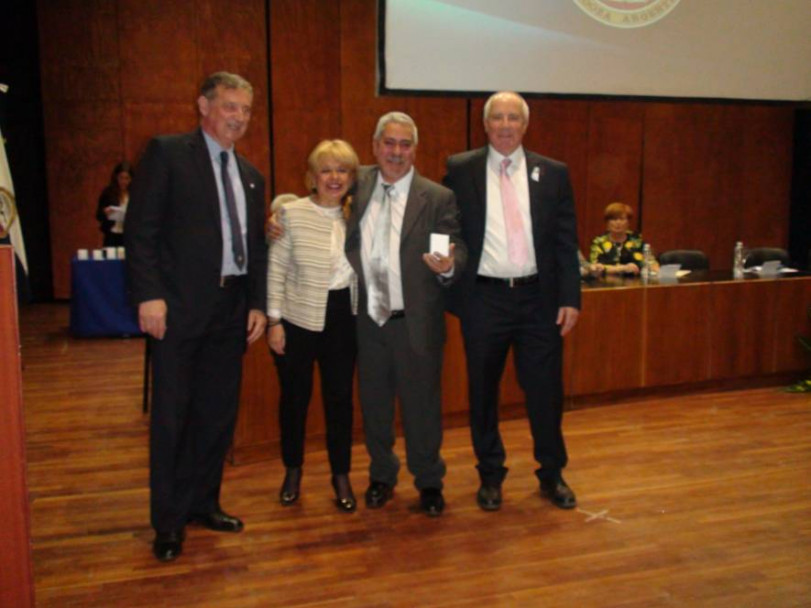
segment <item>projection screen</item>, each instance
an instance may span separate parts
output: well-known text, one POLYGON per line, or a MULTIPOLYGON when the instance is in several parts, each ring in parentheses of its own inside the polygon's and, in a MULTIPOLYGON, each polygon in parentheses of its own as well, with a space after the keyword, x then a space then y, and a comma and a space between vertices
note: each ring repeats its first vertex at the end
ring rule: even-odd
POLYGON ((811 100, 811 0, 380 0, 380 89, 384 92, 475 93, 506 89, 538 94, 672 97, 765 100, 811 100))

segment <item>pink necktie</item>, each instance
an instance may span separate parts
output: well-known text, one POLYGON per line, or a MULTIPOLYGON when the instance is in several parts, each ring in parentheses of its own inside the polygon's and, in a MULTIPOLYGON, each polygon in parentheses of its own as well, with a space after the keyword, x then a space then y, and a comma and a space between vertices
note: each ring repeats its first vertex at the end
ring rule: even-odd
POLYGON ((500 184, 500 189, 507 237, 508 255, 510 262, 522 267, 528 260, 528 248, 522 222, 517 195, 515 188, 507 173, 507 169, 511 162, 508 157, 501 161, 500 184))

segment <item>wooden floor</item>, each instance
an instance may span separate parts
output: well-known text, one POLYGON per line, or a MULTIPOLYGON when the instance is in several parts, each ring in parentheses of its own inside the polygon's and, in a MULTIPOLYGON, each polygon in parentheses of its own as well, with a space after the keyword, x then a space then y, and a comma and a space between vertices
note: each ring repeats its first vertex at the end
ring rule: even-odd
MULTIPOLYGON (((278 460, 226 469, 223 506, 246 520, 245 532, 232 536, 189 527, 182 557, 172 564, 159 564, 151 555, 147 482, 147 418, 141 414, 141 340, 72 340, 67 333, 67 306, 37 305, 22 310, 24 389, 37 605, 44 607, 95 606, 257 607, 276 606, 387 606, 748 607, 811 606, 811 397, 764 389, 663 398, 573 411, 564 420, 571 460, 566 476, 579 497, 579 509, 563 512, 538 498, 526 420, 503 423, 510 468, 501 512, 485 513, 475 505, 476 477, 467 429, 450 429, 445 436, 447 510, 440 519, 428 519, 416 511, 417 493, 404 473, 394 501, 381 510, 341 514, 333 507, 325 452, 308 452, 301 504, 283 509, 275 499, 283 471, 278 460)), ((355 446, 352 479, 359 496, 365 488, 368 459, 362 446, 355 446)))

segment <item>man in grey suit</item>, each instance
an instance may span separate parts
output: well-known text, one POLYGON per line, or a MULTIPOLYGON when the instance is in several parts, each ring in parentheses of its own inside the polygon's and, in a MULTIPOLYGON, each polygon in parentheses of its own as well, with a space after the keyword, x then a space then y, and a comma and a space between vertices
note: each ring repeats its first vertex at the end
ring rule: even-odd
POLYGON ((360 169, 356 193, 347 227, 346 254, 359 278, 358 345, 359 386, 367 449, 370 455, 370 485, 364 497, 369 508, 380 508, 391 498, 399 470, 399 460, 393 451, 395 396, 400 400, 408 467, 420 492, 420 508, 429 516, 439 516, 445 507, 442 492, 445 465, 440 455, 442 435, 441 404, 441 373, 445 332, 443 287, 459 277, 465 266, 466 249, 459 237, 458 213, 453 192, 419 175, 413 167, 418 139, 416 123, 405 113, 390 112, 379 119, 373 140, 373 149, 378 165, 360 169), (449 245, 445 251, 430 250, 432 234, 449 236, 449 245))
POLYGON ((233 434, 238 407, 243 355, 248 344, 264 333, 267 253, 263 235, 264 213, 264 181, 260 173, 234 150, 234 144, 245 134, 250 118, 253 95, 252 85, 238 75, 219 71, 206 78, 197 101, 201 127, 190 133, 155 137, 148 145, 133 184, 125 231, 128 269, 132 298, 138 308, 140 328, 148 335, 152 352, 153 388, 150 427, 150 477, 151 523, 156 532, 152 551, 160 561, 172 561, 181 553, 186 523, 192 522, 219 532, 241 532, 244 523, 220 509, 220 490, 225 456, 233 434))
POLYGON ((501 485, 507 473, 505 449, 498 429, 498 392, 508 350, 512 346, 519 384, 525 393, 541 495, 560 508, 575 508, 577 499, 561 475, 568 458, 561 429, 563 406, 562 367, 562 339, 577 323, 580 304, 580 282, 575 210, 567 166, 524 149, 522 143, 529 121, 529 106, 519 94, 502 91, 491 96, 484 106, 484 123, 490 146, 449 157, 444 183, 455 192, 461 212, 462 235, 470 251, 470 263, 453 290, 452 309, 461 319, 468 373, 471 432, 481 483, 476 499, 482 510, 499 510, 502 500, 501 485))

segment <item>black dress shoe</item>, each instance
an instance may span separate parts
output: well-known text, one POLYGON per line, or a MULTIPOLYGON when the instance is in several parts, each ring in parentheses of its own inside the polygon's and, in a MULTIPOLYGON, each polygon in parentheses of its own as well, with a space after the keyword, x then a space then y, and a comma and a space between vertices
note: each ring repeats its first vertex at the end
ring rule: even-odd
POLYGON ((495 511, 500 509, 502 501, 501 488, 498 486, 488 485, 483 483, 478 490, 476 498, 478 506, 485 511, 495 511))
POLYGON ((182 553, 182 544, 184 539, 184 535, 183 531, 171 531, 164 533, 156 533, 153 545, 153 553, 158 560, 162 562, 167 562, 175 560, 182 553))
POLYGON ((393 496, 393 488, 385 483, 372 481, 365 494, 365 500, 367 508, 382 508, 388 500, 393 496))
POLYGON ((444 509, 445 503, 441 490, 437 488, 425 488, 420 490, 420 508, 430 517, 437 517, 441 515, 444 509))
POLYGON ((577 505, 575 494, 562 478, 550 478, 540 480, 540 489, 541 495, 549 499, 556 506, 562 509, 572 509, 577 505))
POLYGON ((280 503, 284 506, 289 506, 295 503, 299 498, 302 473, 301 467, 291 467, 286 470, 285 477, 279 495, 280 503))
POLYGON ((241 532, 244 527, 243 523, 239 518, 229 515, 221 510, 217 510, 208 513, 192 515, 189 521, 195 523, 214 531, 223 532, 241 532))
POLYGON ((332 478, 332 485, 336 495, 335 504, 340 511, 347 512, 355 512, 357 503, 351 487, 348 476, 344 475, 334 475, 332 478))

